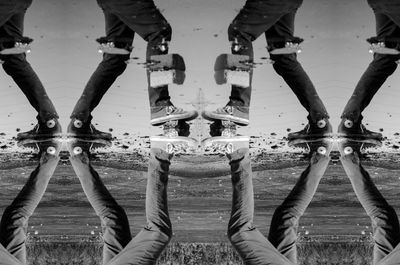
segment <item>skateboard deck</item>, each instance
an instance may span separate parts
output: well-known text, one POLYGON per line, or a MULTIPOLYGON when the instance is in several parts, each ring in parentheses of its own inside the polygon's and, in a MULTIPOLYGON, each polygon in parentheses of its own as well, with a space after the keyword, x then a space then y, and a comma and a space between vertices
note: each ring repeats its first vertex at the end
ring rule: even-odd
POLYGON ((250 62, 250 57, 246 55, 220 54, 216 59, 214 67, 215 72, 214 77, 217 84, 220 85, 228 83, 237 86, 246 88, 250 86, 250 79, 251 71, 253 67, 253 63, 250 62))
POLYGON ((185 77, 185 72, 186 68, 185 63, 183 57, 178 54, 167 54, 163 55, 154 55, 150 57, 150 61, 146 65, 150 73, 150 87, 158 87, 174 83, 180 85, 184 83, 185 77))

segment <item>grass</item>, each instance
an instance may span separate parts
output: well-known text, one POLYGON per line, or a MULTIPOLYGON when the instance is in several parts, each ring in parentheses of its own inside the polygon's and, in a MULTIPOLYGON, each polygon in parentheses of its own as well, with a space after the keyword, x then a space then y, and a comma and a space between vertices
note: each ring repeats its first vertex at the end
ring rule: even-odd
MULTIPOLYGON (((368 265, 372 264, 372 245, 367 242, 303 242, 298 244, 298 265, 368 265)), ((75 243, 61 243, 38 242, 28 244, 28 265, 101 265, 102 247, 100 243, 87 242, 75 243)), ((179 264, 192 265, 210 265, 214 264, 223 265, 243 265, 238 255, 228 243, 173 243, 168 246, 159 259, 158 265, 175 265, 179 264)))

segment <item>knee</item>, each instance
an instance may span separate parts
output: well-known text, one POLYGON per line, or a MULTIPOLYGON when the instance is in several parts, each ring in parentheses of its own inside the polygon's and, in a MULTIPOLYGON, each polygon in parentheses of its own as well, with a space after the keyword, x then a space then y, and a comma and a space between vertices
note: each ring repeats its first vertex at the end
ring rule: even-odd
POLYGON ((244 232, 255 230, 256 228, 251 221, 240 224, 233 224, 229 223, 227 233, 228 238, 231 242, 235 242, 241 237, 240 235, 244 232))
POLYGON ((270 58, 273 62, 272 66, 277 73, 281 75, 289 71, 294 71, 300 68, 301 66, 297 59, 297 55, 293 53, 291 54, 272 54, 271 53, 270 58))
POLYGON ((399 225, 398 218, 396 213, 392 206, 391 206, 386 203, 383 204, 385 205, 378 207, 374 208, 374 210, 369 213, 373 222, 374 226, 379 227, 384 227, 388 226, 389 223, 393 223, 393 226, 398 227, 399 225))
POLYGON ((2 218, 2 223, 6 223, 7 225, 11 225, 15 227, 26 227, 28 222, 28 220, 31 214, 27 213, 22 207, 17 207, 10 205, 4 210, 2 218))
POLYGON ((3 65, 2 63, 3 68, 7 74, 11 75, 13 71, 17 69, 23 69, 27 66, 29 65, 29 64, 26 59, 26 55, 24 54, 11 54, 9 55, 4 55, 0 56, 0 60, 3 61, 3 65))
POLYGON ((370 65, 372 67, 378 71, 384 71, 388 73, 389 74, 393 74, 393 72, 397 69, 398 63, 397 63, 400 59, 400 55, 380 54, 374 54, 374 58, 370 65))
POLYGON ((129 60, 129 55, 109 54, 103 54, 103 59, 99 66, 101 68, 105 71, 112 73, 118 76, 122 74, 125 70, 127 66, 127 65, 126 61, 129 60))

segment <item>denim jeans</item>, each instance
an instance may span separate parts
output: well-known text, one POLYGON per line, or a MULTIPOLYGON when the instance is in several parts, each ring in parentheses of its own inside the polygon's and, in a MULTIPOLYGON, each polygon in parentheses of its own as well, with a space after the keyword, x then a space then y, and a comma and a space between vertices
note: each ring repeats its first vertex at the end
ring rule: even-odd
MULTIPOLYGON (((341 118, 350 119, 354 121, 361 121, 363 117, 361 114, 371 101, 374 96, 389 76, 393 74, 397 67, 396 61, 400 59, 400 55, 382 54, 374 53, 372 62, 371 62, 359 80, 351 97, 347 103, 341 116, 341 118)), ((374 12, 376 20, 376 30, 377 38, 381 41, 392 41, 400 43, 400 2, 391 0, 369 0, 368 3, 374 12)))
POLYGON ((168 213, 167 198, 167 188, 170 160, 172 156, 160 149, 152 149, 148 169, 148 175, 146 193, 146 211, 147 225, 132 239, 128 220, 124 210, 115 200, 104 185, 98 174, 93 168, 86 153, 79 155, 70 156, 70 160, 88 199, 101 221, 104 242, 103 249, 103 264, 108 265, 137 264, 154 264, 161 253, 168 244, 172 236, 172 228, 168 213))
POLYGON ((298 224, 300 218, 304 213, 315 193, 319 183, 329 163, 329 157, 314 154, 307 169, 303 172, 292 190, 280 206, 275 210, 271 223, 268 238, 265 238, 253 224, 254 201, 253 194, 252 175, 250 159, 248 149, 240 149, 227 156, 230 161, 233 191, 232 210, 228 226, 228 232, 229 240, 242 258, 245 264, 258 265, 266 264, 277 265, 292 265, 297 264, 297 254, 296 245, 298 224))
POLYGON ((31 216, 39 203, 56 168, 59 160, 59 156, 50 155, 43 153, 39 164, 35 170, 30 175, 26 183, 12 203, 4 210, 0 224, 0 264, 5 265, 26 264, 26 246, 25 242, 27 237, 27 230, 29 217, 31 216))
MULTIPOLYGON (((302 0, 290 0, 286 1, 274 0, 257 1, 247 0, 244 6, 230 25, 228 31, 228 37, 231 42, 236 39, 242 48, 238 51, 231 50, 233 54, 249 55, 251 61, 254 61, 254 56, 252 42, 254 42, 263 32, 269 45, 281 42, 293 41, 295 13, 302 3, 302 0)), ((285 81, 295 94, 304 108, 308 111, 309 115, 308 120, 314 122, 324 118, 329 118, 326 108, 319 97, 312 82, 298 61, 296 54, 285 54, 277 55, 271 54, 270 58, 274 61, 273 68, 285 81)), ((244 88, 233 85, 231 90, 230 101, 227 105, 233 105, 245 112, 249 112, 252 87, 244 88)))
MULTIPOLYGON (((27 62, 25 53, 21 54, 0 55, 0 60, 4 62, 2 65, 4 70, 16 83, 25 95, 32 106, 38 112, 37 121, 45 122, 50 119, 58 118, 58 115, 41 82, 29 63, 27 62)), ((31 4, 32 0, 20 0, 10 1, 0 0, 0 39, 10 39, 19 40, 23 37, 24 17, 27 9, 31 4)))
MULTIPOLYGON (((152 0, 141 1, 135 0, 123 0, 119 1, 107 0, 97 0, 104 13, 106 28, 106 37, 110 40, 125 42, 130 45, 133 41, 135 33, 139 34, 147 43, 146 60, 149 60, 152 55, 166 54, 169 50, 161 51, 158 47, 162 40, 169 41, 171 40, 172 29, 166 20, 154 4, 152 0)), ((126 62, 130 55, 104 54, 102 61, 90 78, 70 117, 76 118, 88 123, 92 118, 91 113, 100 102, 102 98, 120 74, 124 72, 127 66, 126 62)), ((154 88, 148 85, 148 92, 151 111, 155 112, 161 108, 172 104, 170 98, 167 85, 165 86, 154 88)), ((147 71, 148 84, 150 84, 149 79, 149 71, 147 71)))
POLYGON ((359 201, 369 217, 370 217, 372 223, 374 244, 373 255, 373 265, 392 265, 399 264, 400 259, 400 227, 398 218, 394 209, 388 203, 376 187, 368 173, 362 166, 359 158, 357 154, 353 153, 354 154, 342 156, 341 161, 345 171, 351 182, 352 186, 359 201))

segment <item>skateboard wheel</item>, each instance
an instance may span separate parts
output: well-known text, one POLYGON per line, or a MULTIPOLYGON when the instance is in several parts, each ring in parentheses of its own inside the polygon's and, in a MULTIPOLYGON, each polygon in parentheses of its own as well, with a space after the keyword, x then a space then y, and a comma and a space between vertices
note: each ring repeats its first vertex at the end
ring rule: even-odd
POLYGON ((73 148, 73 153, 76 155, 78 155, 82 153, 83 151, 81 147, 77 146, 73 148))
POLYGON ((317 123, 318 128, 322 129, 323 128, 326 126, 326 122, 323 118, 321 121, 320 119, 317 123))
POLYGON ((352 122, 354 121, 349 120, 345 120, 344 122, 344 126, 347 128, 352 128, 354 123, 352 122))
POLYGON ((76 119, 73 123, 74 125, 74 127, 79 128, 81 128, 83 124, 81 120, 76 119))
POLYGON ((323 155, 325 155, 327 151, 327 149, 323 146, 319 147, 317 150, 318 154, 323 155))
POLYGON ((46 123, 46 126, 49 128, 54 128, 56 124, 56 121, 54 119, 50 119, 52 120, 48 120, 46 123))
POLYGON ((47 151, 48 154, 53 155, 56 153, 56 148, 52 146, 49 146, 46 151, 47 151))
POLYGON ((345 155, 349 155, 349 154, 353 153, 353 149, 349 146, 348 146, 344 148, 344 151, 345 155))

